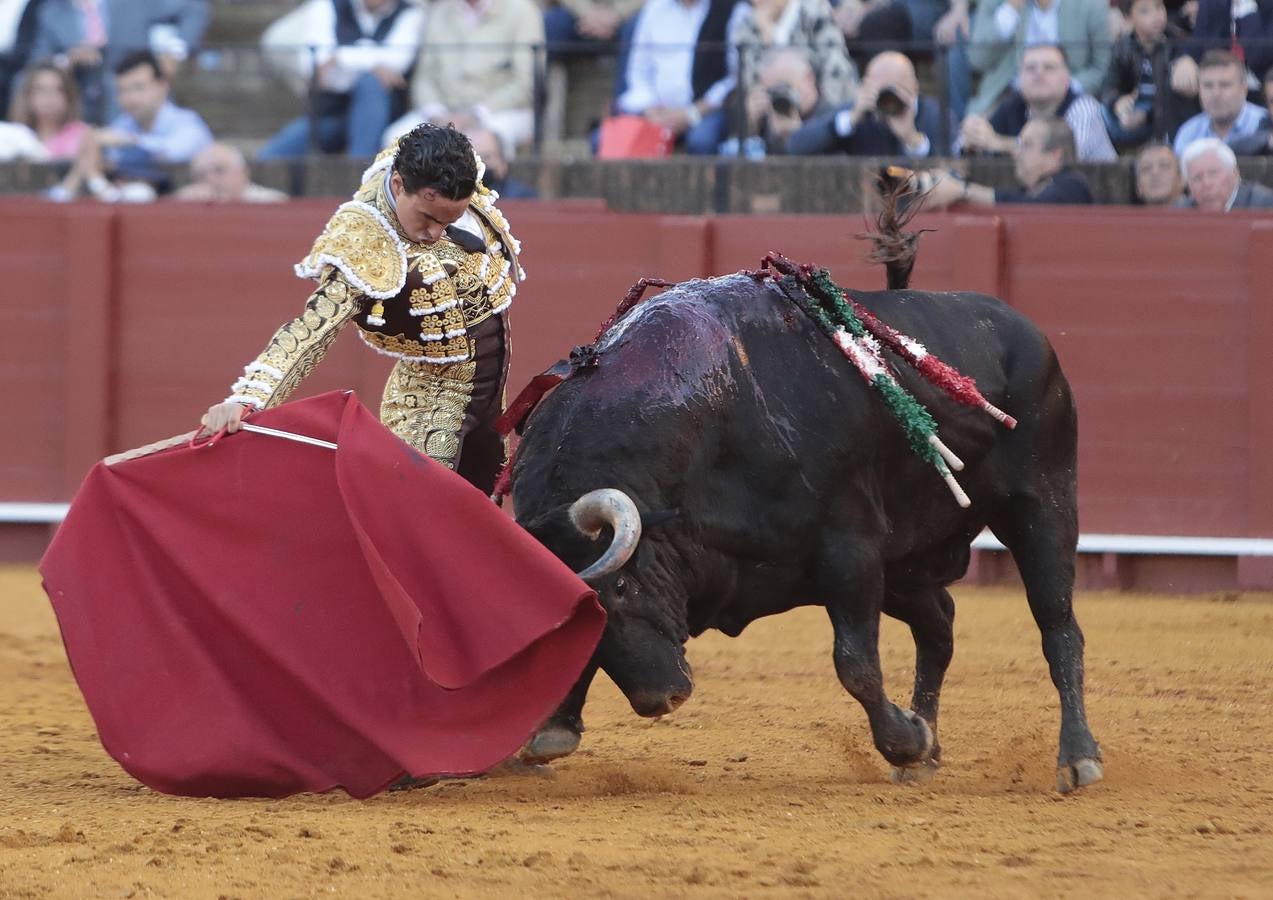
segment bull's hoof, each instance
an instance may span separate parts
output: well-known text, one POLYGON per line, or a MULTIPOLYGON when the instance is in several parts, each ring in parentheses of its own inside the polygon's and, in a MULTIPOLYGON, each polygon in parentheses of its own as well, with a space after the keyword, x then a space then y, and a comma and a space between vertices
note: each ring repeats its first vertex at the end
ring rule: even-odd
POLYGON ((936 759, 930 758, 918 764, 909 766, 893 766, 890 775, 890 779, 893 783, 901 785, 914 786, 925 784, 931 781, 936 774, 940 764, 936 759))
POLYGON ((542 729, 525 745, 520 754, 522 761, 528 764, 541 764, 570 755, 579 747, 581 737, 578 732, 560 725, 548 725, 542 729))
POLYGON ((931 728, 924 718, 912 710, 906 709, 899 710, 910 724, 920 732, 921 749, 913 761, 898 766, 898 768, 912 768, 923 764, 931 760, 935 743, 935 739, 931 728))
POLYGON ((1078 788, 1087 786, 1103 779, 1103 765, 1099 760, 1088 758, 1079 760, 1068 766, 1059 766, 1057 772, 1057 790, 1063 794, 1071 793, 1078 788))

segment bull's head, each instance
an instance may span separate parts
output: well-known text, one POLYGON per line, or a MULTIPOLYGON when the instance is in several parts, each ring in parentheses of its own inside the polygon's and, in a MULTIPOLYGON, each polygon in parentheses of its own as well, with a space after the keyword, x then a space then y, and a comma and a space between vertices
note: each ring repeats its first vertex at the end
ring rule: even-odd
MULTIPOLYGON (((657 716, 672 712, 691 696, 693 688, 692 676, 683 648, 684 637, 661 613, 670 598, 654 596, 655 592, 669 586, 649 577, 633 560, 643 531, 642 517, 632 499, 615 488, 591 491, 569 506, 568 519, 576 531, 575 540, 587 539, 592 556, 606 526, 613 530, 610 542, 597 560, 578 573, 583 580, 596 589, 609 617, 596 660, 627 697, 635 712, 643 716, 657 716)), ((657 514, 647 519, 647 524, 667 518, 657 514)))

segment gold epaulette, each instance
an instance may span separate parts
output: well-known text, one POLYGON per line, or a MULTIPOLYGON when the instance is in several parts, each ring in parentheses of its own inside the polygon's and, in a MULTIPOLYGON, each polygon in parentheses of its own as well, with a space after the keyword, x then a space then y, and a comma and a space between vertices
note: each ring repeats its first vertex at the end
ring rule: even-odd
POLYGON ((319 278, 325 266, 331 265, 340 270, 355 288, 372 298, 385 299, 396 296, 404 287, 407 270, 406 250, 394 228, 374 206, 360 200, 352 200, 340 206, 315 242, 309 254, 294 268, 299 277, 319 278))
POLYGON ((477 189, 471 199, 470 207, 476 210, 497 235, 503 245, 512 265, 510 275, 515 285, 519 284, 525 277, 525 272, 520 263, 521 244, 512 234, 507 221, 500 210, 494 205, 499 195, 484 185, 479 178, 477 189))

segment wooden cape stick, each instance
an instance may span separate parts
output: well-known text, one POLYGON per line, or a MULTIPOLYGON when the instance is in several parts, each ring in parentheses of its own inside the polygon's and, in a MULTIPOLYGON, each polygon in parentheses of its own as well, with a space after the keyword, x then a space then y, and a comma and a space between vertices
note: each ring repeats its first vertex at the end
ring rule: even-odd
POLYGON ((164 450, 189 443, 198 433, 200 429, 192 431, 155 442, 130 450, 109 456, 103 459, 103 463, 108 466, 143 457, 164 450))

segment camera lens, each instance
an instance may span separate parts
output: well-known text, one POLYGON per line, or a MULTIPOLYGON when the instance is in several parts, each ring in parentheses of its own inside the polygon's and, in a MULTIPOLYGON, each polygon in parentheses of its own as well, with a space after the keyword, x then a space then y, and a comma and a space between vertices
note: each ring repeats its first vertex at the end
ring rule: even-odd
POLYGON ((884 87, 877 94, 876 107, 880 113, 886 116, 895 116, 905 112, 906 104, 898 94, 890 87, 884 87))
POLYGON ((785 87, 778 87, 769 89, 770 105, 775 114, 786 117, 793 115, 797 110, 797 101, 793 91, 785 87))

